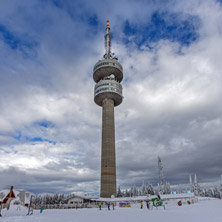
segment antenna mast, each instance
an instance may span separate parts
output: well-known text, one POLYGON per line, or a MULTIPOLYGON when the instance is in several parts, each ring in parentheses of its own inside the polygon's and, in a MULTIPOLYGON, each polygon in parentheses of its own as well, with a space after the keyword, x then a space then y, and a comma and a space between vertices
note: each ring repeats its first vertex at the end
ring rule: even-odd
POLYGON ((163 185, 164 184, 163 173, 163 166, 160 158, 158 155, 158 162, 159 176, 159 185, 163 185))
POLYGON ((105 59, 110 59, 112 57, 111 54, 111 36, 110 31, 109 20, 107 20, 106 31, 106 33, 104 37, 105 39, 105 48, 106 52, 104 56, 105 59))

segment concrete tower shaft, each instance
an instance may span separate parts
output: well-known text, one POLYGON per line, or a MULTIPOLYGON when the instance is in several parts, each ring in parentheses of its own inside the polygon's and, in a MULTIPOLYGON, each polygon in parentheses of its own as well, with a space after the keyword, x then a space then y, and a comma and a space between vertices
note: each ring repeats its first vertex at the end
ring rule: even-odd
POLYGON ((114 116, 114 101, 111 99, 104 99, 103 102, 103 107, 102 128, 102 138, 101 169, 101 187, 100 196, 103 197, 109 197, 112 195, 116 195, 116 168, 115 147, 115 137, 114 116))
POLYGON ((111 195, 116 195, 116 168, 115 145, 115 130, 114 111, 114 107, 120 105, 122 102, 123 97, 122 94, 122 86, 120 83, 123 78, 123 69, 121 65, 118 60, 111 51, 111 36, 110 32, 109 21, 107 21, 106 33, 104 37, 105 37, 105 47, 106 51, 102 59, 97 62, 94 67, 93 74, 93 78, 96 83, 94 91, 94 100, 97 105, 101 106, 103 110, 102 123, 102 141, 101 164, 101 184, 100 197, 111 197, 111 195))

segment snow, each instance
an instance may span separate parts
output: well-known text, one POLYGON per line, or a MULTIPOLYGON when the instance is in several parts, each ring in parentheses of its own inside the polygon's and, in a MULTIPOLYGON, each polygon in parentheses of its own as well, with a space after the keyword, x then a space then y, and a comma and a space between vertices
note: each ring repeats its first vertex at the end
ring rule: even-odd
MULTIPOLYGON (((27 207, 26 207, 19 205, 10 205, 10 209, 9 210, 5 209, 2 209, 1 213, 4 218, 11 218, 15 216, 15 217, 22 216, 22 217, 26 215, 28 210, 27 207)), ((1 216, 0 218, 0 222, 2 220, 1 216)))
POLYGON ((166 205, 166 211, 162 208, 157 209, 149 210, 145 208, 140 210, 140 204, 134 205, 130 208, 122 208, 116 207, 115 211, 111 210, 109 212, 107 208, 102 208, 101 212, 98 208, 86 209, 64 209, 44 210, 41 215, 39 211, 35 210, 33 215, 29 216, 25 216, 27 212, 27 208, 22 207, 21 211, 16 211, 17 206, 12 206, 8 212, 6 209, 2 210, 3 217, 0 217, 0 222, 59 222, 63 221, 68 222, 78 221, 85 222, 98 222, 103 221, 107 222, 124 221, 130 222, 141 221, 152 221, 177 222, 197 222, 195 221, 202 222, 222 222, 222 200, 214 199, 206 199, 201 199, 198 203, 189 205, 185 204, 181 206, 173 205, 166 205))
POLYGON ((9 192, 8 190, 1 190, 0 193, 0 201, 4 201, 3 200, 5 197, 9 192))

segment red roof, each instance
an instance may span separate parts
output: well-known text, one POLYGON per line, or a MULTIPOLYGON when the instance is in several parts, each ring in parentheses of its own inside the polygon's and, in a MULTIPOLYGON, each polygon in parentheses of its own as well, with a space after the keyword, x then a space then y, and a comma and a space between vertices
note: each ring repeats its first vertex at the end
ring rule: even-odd
POLYGON ((13 191, 13 186, 11 186, 10 191, 7 196, 3 199, 2 203, 5 203, 9 200, 7 199, 14 198, 15 198, 15 195, 13 191))

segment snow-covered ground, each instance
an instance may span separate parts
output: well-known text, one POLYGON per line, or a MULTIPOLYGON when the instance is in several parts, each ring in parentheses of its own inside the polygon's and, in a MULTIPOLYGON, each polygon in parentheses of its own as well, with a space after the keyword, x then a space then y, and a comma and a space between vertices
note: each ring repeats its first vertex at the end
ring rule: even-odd
POLYGON ((60 209, 52 210, 44 210, 42 214, 38 211, 35 210, 33 215, 29 216, 25 216, 27 209, 23 208, 19 211, 16 211, 16 206, 9 211, 4 210, 2 211, 3 217, 0 217, 0 222, 29 222, 71 222, 75 221, 82 222, 101 222, 99 221, 108 222, 122 221, 131 222, 139 221, 172 222, 222 222, 222 200, 208 200, 204 199, 200 199, 199 203, 188 205, 188 204, 181 206, 171 205, 167 205, 165 211, 163 208, 150 210, 145 209, 140 209, 138 205, 134 205, 130 208, 116 208, 113 212, 113 210, 108 211, 107 208, 103 208, 100 212, 98 208, 86 209, 74 209, 58 210, 60 209))

